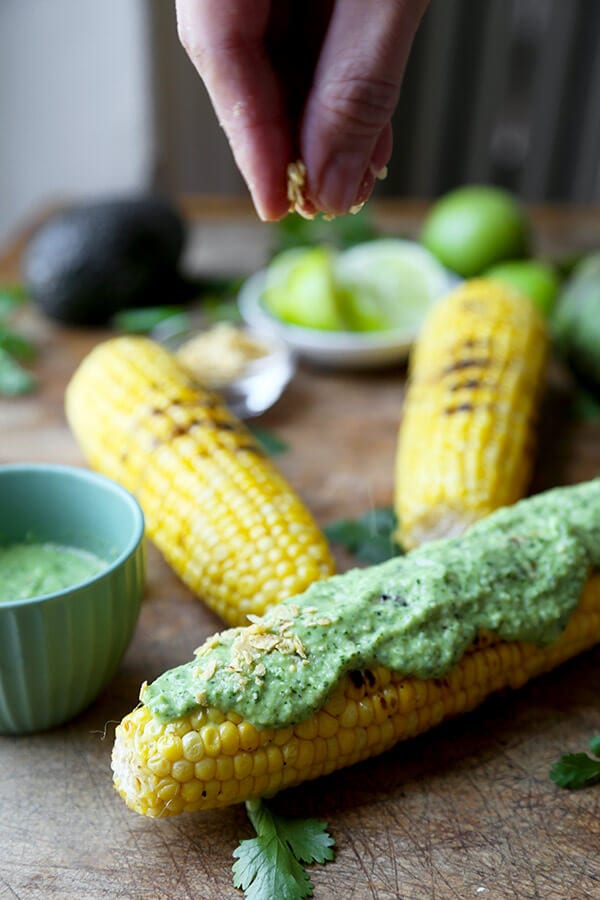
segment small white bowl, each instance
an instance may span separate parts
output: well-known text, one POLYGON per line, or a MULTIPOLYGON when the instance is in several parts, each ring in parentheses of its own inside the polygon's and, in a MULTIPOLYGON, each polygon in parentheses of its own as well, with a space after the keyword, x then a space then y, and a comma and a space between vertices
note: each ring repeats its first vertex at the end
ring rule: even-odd
POLYGON ((302 357, 317 364, 333 368, 374 368, 400 362, 406 359, 411 346, 417 335, 415 329, 398 329, 375 332, 325 331, 283 323, 268 312, 261 301, 266 279, 266 270, 261 270, 249 277, 243 284, 238 295, 238 304, 242 317, 253 328, 281 338, 302 357))
MULTIPOLYGON (((285 341, 273 331, 256 327, 244 329, 252 338, 265 347, 267 353, 248 362, 241 375, 225 387, 217 389, 231 410, 238 418, 247 419, 260 415, 272 406, 279 398, 293 376, 296 366, 294 355, 285 341)), ((152 337, 168 349, 174 352, 184 343, 213 326, 200 319, 184 328, 170 327, 168 319, 153 329, 152 337)))

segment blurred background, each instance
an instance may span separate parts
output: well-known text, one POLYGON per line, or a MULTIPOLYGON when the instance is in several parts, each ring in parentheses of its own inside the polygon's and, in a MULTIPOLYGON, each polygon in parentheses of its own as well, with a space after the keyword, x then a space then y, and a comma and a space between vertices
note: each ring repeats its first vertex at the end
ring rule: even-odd
MULTIPOLYGON (((246 193, 202 85, 177 41, 173 1, 159 0, 1 0, 0 11, 0 243, 44 206, 66 199, 157 186, 174 193, 242 195, 246 193)), ((377 188, 384 195, 432 197, 464 182, 489 182, 509 188, 527 201, 590 204, 600 201, 600 4, 595 0, 432 0, 415 44, 395 122, 395 148, 388 180, 377 188)))

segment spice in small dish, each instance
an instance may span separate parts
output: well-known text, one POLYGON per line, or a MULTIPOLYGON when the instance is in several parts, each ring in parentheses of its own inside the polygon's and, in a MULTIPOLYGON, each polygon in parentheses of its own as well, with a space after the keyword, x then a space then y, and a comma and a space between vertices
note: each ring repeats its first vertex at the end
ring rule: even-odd
POLYGON ((254 360, 268 355, 269 348, 242 329, 222 321, 213 327, 194 336, 182 343, 176 351, 176 357, 191 375, 207 387, 218 390, 230 385, 242 376, 248 365, 254 360))

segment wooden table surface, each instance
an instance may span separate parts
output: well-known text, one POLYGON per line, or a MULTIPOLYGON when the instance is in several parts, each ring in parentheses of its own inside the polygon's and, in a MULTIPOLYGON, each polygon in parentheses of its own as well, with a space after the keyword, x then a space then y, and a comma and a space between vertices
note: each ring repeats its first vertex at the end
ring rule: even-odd
MULTIPOLYGON (((549 767, 562 751, 581 749, 600 726, 600 652, 598 648, 512 694, 494 697, 476 711, 395 748, 383 756, 279 795, 274 803, 281 812, 326 818, 337 843, 336 862, 312 869, 316 898, 453 898, 574 900, 600 897, 600 787, 579 792, 560 792, 548 778, 549 767)), ((194 648, 221 623, 192 596, 150 547, 147 590, 137 631, 117 676, 96 703, 72 723, 42 735, 0 738, 0 898, 130 898, 134 900, 240 897, 231 882, 231 852, 251 831, 242 806, 156 822, 129 812, 111 787, 110 759, 115 723, 136 704, 140 683, 189 658, 194 648)), ((325 373, 302 367, 281 401, 259 421, 285 439, 289 449, 276 460, 321 523, 392 502, 395 437, 402 410, 404 378, 402 367, 372 374, 325 373)), ((81 358, 105 334, 60 328, 33 314, 23 323, 40 345, 39 391, 29 397, 0 401, 0 462, 37 461, 85 464, 64 419, 62 400, 66 382, 81 358)), ((583 480, 599 474, 600 422, 574 422, 568 418, 568 395, 559 378, 549 391, 542 428, 542 447, 533 489, 583 480)), ((199 228, 200 266, 226 269, 242 236, 247 270, 261 264, 269 233, 244 203, 189 200, 184 206, 199 228)), ((547 209, 531 211, 541 251, 553 253, 600 247, 600 212, 547 209)), ((404 235, 415 231, 422 211, 418 204, 387 203, 376 208, 377 219, 386 230, 404 235)), ((17 239, 0 260, 0 283, 17 278, 22 241, 17 239)))

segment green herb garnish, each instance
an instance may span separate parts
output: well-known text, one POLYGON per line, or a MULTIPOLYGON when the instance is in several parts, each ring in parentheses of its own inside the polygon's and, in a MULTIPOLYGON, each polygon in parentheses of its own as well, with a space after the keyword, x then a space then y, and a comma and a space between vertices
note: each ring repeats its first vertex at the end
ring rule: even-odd
POLYGON ((173 318, 173 325, 182 329, 186 327, 188 322, 184 307, 175 305, 123 309, 114 315, 111 321, 112 326, 118 330, 127 333, 147 334, 158 325, 173 318))
POLYGON ((241 324, 243 321, 241 313, 238 306, 236 297, 241 285, 241 278, 231 282, 222 293, 209 293, 202 296, 201 301, 201 309, 204 316, 209 323, 214 324, 221 322, 228 322, 232 324, 241 324))
POLYGON ((36 348, 32 342, 7 324, 26 300, 27 296, 24 288, 19 285, 0 285, 0 395, 9 396, 14 396, 31 392, 36 387, 37 382, 33 375, 21 366, 17 360, 31 361, 36 355, 36 348))
POLYGON ((278 436, 268 429, 259 426, 252 425, 248 426, 254 437, 268 455, 276 455, 284 452, 288 450, 288 445, 278 436))
POLYGON ((0 320, 5 319, 13 313, 20 306, 24 303, 27 298, 26 292, 23 286, 19 285, 0 285, 0 320))
POLYGON ((33 360, 37 354, 37 349, 31 341, 17 332, 0 324, 0 348, 16 358, 27 361, 33 360))
POLYGON ((374 564, 384 561, 402 553, 402 548, 395 542, 394 535, 397 528, 397 520, 394 510, 390 507, 382 507, 373 509, 356 519, 344 519, 333 522, 324 528, 324 533, 329 540, 342 546, 355 556, 358 560, 374 564))
POLYGON ((328 221, 318 217, 312 220, 307 220, 296 214, 288 215, 274 226, 275 240, 273 250, 273 254, 295 247, 309 247, 328 243, 342 249, 379 237, 379 232, 373 224, 367 212, 363 211, 354 216, 344 216, 328 221))
POLYGON ((600 744, 600 733, 590 739, 588 746, 593 756, 583 752, 563 755, 554 765, 550 772, 550 778, 560 787, 567 789, 578 789, 600 783, 600 744))
POLYGON ((4 349, 0 348, 0 394, 7 396, 14 396, 29 393, 36 387, 37 382, 32 374, 20 366, 13 356, 4 349))
POLYGON ((312 896, 314 886, 302 864, 323 863, 333 859, 335 841, 327 831, 327 823, 316 819, 290 819, 275 815, 260 799, 246 802, 247 813, 257 834, 256 838, 243 840, 233 854, 236 861, 233 865, 233 882, 236 888, 243 888, 247 900, 272 900, 278 898, 297 900, 312 896))

